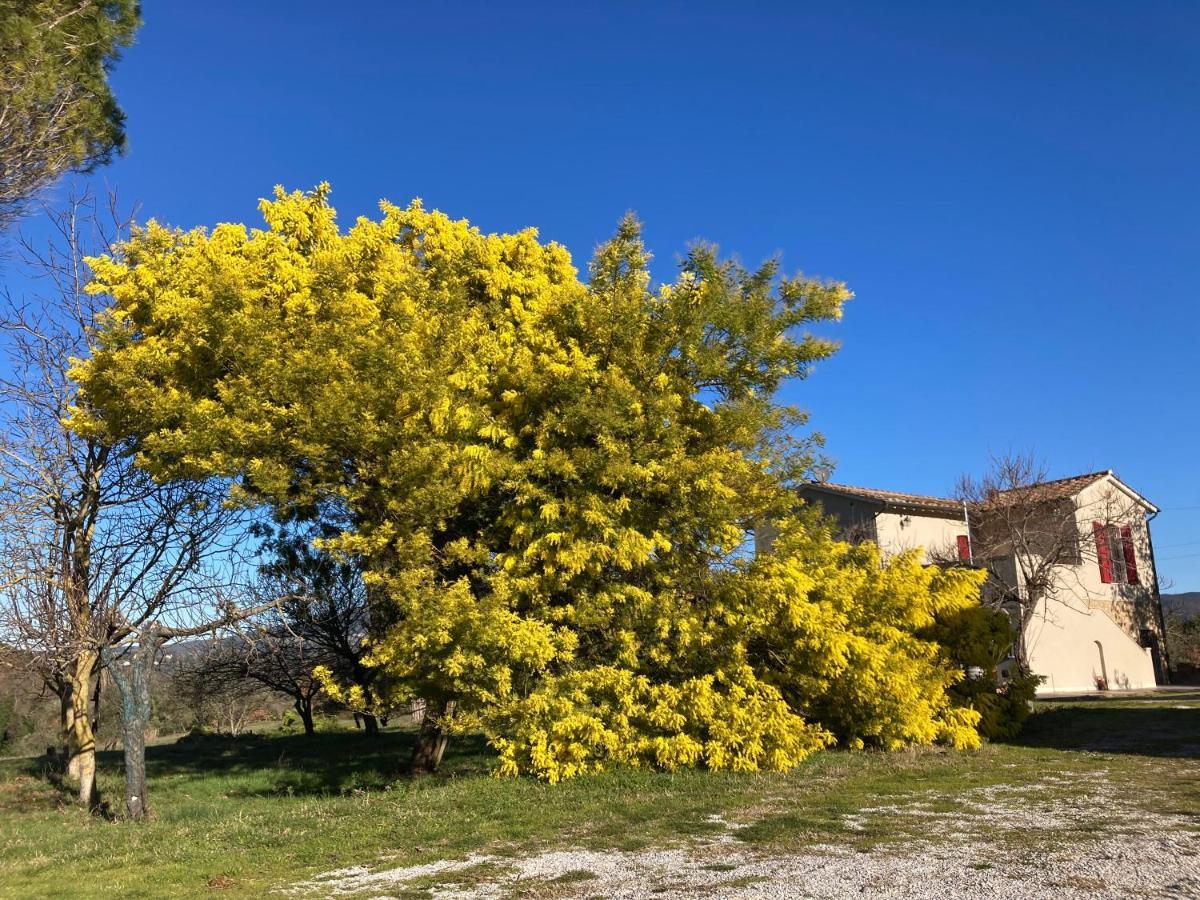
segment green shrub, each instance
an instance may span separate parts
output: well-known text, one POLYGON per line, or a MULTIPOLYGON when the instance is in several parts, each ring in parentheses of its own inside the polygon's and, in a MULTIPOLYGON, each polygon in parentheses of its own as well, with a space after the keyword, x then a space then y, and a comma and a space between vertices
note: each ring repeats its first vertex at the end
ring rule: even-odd
POLYGON ((206 725, 201 723, 194 723, 189 728, 186 733, 179 738, 177 742, 200 742, 215 737, 220 737, 213 730, 206 725))
POLYGON ((979 735, 990 740, 1009 739, 1019 734, 1030 712, 1030 702, 1043 678, 1029 673, 1002 680, 997 676, 997 668, 1012 647, 1014 636, 1010 618, 1004 612, 977 605, 940 618, 930 630, 929 636, 938 642, 952 662, 964 670, 965 678, 950 687, 949 692, 958 705, 975 710, 980 714, 979 735))
POLYGON ((344 722, 334 715, 326 714, 316 714, 314 717, 314 730, 319 733, 338 732, 346 730, 344 722))
POLYGON ((1019 675, 1004 682, 999 682, 991 669, 978 678, 966 678, 952 688, 951 692, 961 704, 980 712, 981 719, 978 728, 980 735, 990 740, 1001 740, 1013 738, 1020 733, 1030 712, 1030 702, 1043 678, 1030 674, 1019 675))

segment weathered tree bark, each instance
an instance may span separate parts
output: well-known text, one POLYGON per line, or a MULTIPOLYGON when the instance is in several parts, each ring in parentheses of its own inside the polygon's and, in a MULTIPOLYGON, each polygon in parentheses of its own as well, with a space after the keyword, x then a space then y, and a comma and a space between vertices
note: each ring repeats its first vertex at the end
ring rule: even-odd
POLYGON ((417 734, 411 765, 412 775, 430 774, 437 771, 449 741, 449 733, 445 726, 446 721, 453 716, 456 706, 456 700, 447 700, 439 714, 434 714, 434 710, 427 710, 417 734))
POLYGON ((137 820, 152 814, 147 794, 145 770, 145 731, 151 712, 149 682, 155 659, 167 637, 158 629, 147 629, 140 636, 140 643, 126 658, 119 660, 114 658, 109 650, 105 651, 106 661, 111 675, 121 697, 121 718, 125 773, 125 805, 127 818, 137 820))
POLYGON ((145 720, 122 721, 122 735, 125 771, 125 797, 126 813, 129 819, 136 820, 151 814, 146 788, 145 771, 145 720))
POLYGON ((60 675, 56 675, 51 684, 51 688, 60 701, 59 742, 54 755, 60 763, 58 775, 64 775, 66 762, 69 755, 68 745, 71 728, 72 715, 69 683, 60 675))
POLYGON ((96 673, 94 688, 92 696, 92 706, 91 723, 93 732, 98 733, 101 727, 100 723, 101 699, 103 676, 103 669, 99 668, 96 673))

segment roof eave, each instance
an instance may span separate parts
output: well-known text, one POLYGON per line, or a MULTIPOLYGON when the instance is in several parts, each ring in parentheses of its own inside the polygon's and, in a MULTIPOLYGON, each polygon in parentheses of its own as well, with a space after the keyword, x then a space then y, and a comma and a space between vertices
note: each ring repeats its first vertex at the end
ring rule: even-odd
POLYGON ((1136 502, 1140 504, 1152 514, 1157 514, 1160 510, 1157 506, 1150 501, 1123 481, 1110 470, 1107 473, 1106 478, 1114 484, 1136 502))
POLYGON ((962 512, 958 505, 952 503, 938 504, 926 504, 916 500, 908 501, 878 497, 845 489, 831 488, 818 482, 801 485, 800 491, 817 491, 826 495, 846 499, 850 499, 877 508, 878 511, 925 515, 958 520, 962 520, 962 512))

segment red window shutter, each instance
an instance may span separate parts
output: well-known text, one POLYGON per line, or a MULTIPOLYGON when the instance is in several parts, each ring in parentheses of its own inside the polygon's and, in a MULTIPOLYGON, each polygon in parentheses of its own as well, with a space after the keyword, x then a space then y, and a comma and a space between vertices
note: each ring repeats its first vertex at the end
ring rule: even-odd
POLYGON ((1130 525, 1120 527, 1128 584, 1139 584, 1138 572, 1135 549, 1132 537, 1132 530, 1130 525))
POLYGON ((1093 527, 1100 573, 1102 583, 1112 583, 1113 579, 1112 565, 1107 532, 1105 525, 1098 521, 1094 521, 1093 527))
POLYGON ((967 535, 957 535, 957 542, 958 558, 963 561, 970 561, 971 553, 969 539, 967 535))

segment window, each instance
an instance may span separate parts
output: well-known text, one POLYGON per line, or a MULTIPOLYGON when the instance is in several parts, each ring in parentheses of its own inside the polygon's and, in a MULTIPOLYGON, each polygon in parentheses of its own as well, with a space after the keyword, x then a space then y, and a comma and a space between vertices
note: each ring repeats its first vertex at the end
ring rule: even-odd
POLYGON ((1139 584, 1139 579, 1136 555, 1131 526, 1107 525, 1098 521, 1093 523, 1099 569, 1102 583, 1131 584, 1139 584))
POLYGON ((1113 583, 1123 584, 1127 582, 1124 548, 1121 539, 1120 529, 1114 525, 1107 525, 1105 529, 1105 536, 1108 544, 1113 583))
POLYGON ((969 561, 971 558, 971 549, 968 535, 957 535, 957 545, 958 559, 962 561, 969 561))

